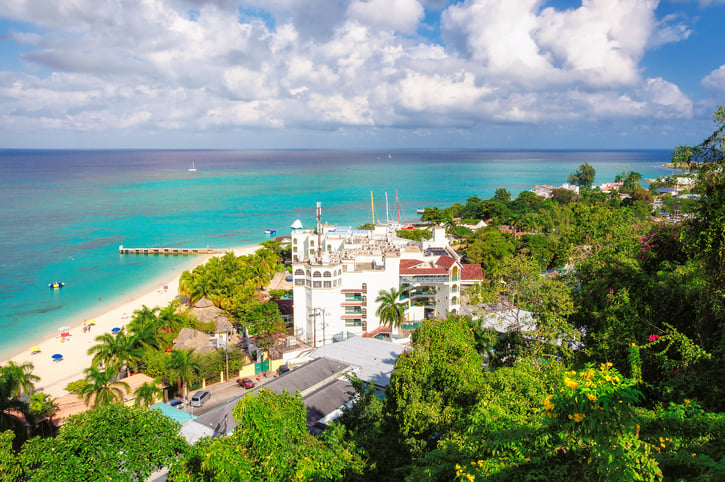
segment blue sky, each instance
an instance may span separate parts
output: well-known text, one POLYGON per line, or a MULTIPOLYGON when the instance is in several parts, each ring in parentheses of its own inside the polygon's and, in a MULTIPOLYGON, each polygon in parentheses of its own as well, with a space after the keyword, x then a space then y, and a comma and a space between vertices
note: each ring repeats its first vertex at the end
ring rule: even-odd
POLYGON ((713 130, 712 113, 725 100, 725 0, 678 1, 636 0, 467 0, 456 2, 441 0, 80 0, 73 1, 9 0, 0 13, 0 148, 403 148, 568 149, 667 148, 699 142, 713 130))

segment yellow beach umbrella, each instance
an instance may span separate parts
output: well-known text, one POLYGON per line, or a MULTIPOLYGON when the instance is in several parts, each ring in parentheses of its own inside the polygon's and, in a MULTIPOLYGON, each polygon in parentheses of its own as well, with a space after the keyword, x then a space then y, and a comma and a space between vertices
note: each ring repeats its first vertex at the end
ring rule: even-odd
POLYGON ((39 346, 34 346, 30 348, 31 354, 39 353, 41 350, 39 346))
POLYGON ((84 323, 87 325, 95 325, 96 323, 97 322, 93 319, 89 320, 84 323))

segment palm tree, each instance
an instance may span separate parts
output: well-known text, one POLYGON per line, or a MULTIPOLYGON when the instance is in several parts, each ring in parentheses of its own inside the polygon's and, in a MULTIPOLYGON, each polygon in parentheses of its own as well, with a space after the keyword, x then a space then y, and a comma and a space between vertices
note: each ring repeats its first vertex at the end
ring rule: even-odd
MULTIPOLYGON (((29 400, 29 412, 35 417, 39 419, 36 431, 39 427, 43 436, 45 436, 45 430, 49 423, 52 427, 53 425, 53 416, 59 409, 56 399, 50 395, 42 392, 39 392, 32 395, 29 400), (43 419, 47 419, 48 423, 43 423, 43 419)), ((53 430, 51 427, 51 434, 53 430)))
POLYGON ((35 390, 34 383, 40 380, 40 378, 32 373, 34 367, 32 363, 27 362, 19 365, 13 361, 9 361, 6 366, 0 367, 0 370, 3 376, 9 377, 12 381, 14 387, 12 396, 19 398, 24 394, 27 395, 31 394, 35 390))
POLYGON ((79 395, 83 396, 85 400, 85 404, 89 405, 91 400, 94 399, 94 406, 104 405, 111 403, 123 401, 124 397, 124 392, 120 387, 125 388, 126 394, 129 390, 129 385, 121 381, 113 381, 113 374, 107 370, 101 370, 93 365, 84 371, 87 384, 79 391, 79 395))
POLYGON ((155 381, 150 383, 146 382, 136 389, 135 394, 136 395, 135 402, 136 405, 142 405, 148 406, 154 403, 160 396, 162 392, 161 387, 160 389, 155 381))
POLYGON ((17 380, 11 376, 3 369, 0 372, 0 433, 6 430, 12 430, 15 434, 15 440, 14 445, 18 446, 27 439, 27 435, 24 419, 33 419, 27 403, 12 394, 18 393, 17 380))
POLYGON ((170 358, 167 363, 167 368, 177 381, 179 390, 186 399, 186 386, 199 371, 201 367, 194 357, 194 349, 185 350, 179 349, 175 349, 170 352, 170 358))
POLYGON ((51 419, 54 414, 58 411, 59 407, 55 398, 48 394, 41 392, 39 392, 32 395, 29 400, 29 410, 35 415, 40 418, 47 418, 51 419))
POLYGON ((381 325, 385 325, 399 329, 402 325, 404 320, 406 303, 398 301, 405 288, 397 288, 393 287, 388 291, 380 290, 375 302, 380 304, 375 314, 379 317, 381 325))
POLYGON ((183 327, 183 319, 176 311, 177 307, 176 303, 170 302, 168 306, 160 310, 158 317, 158 328, 174 332, 183 327))
POLYGON ((142 357, 142 351, 133 336, 128 337, 123 329, 115 334, 104 333, 96 338, 97 344, 88 349, 88 354, 93 356, 92 363, 94 367, 99 367, 102 363, 107 370, 120 372, 125 365, 127 374, 129 377, 131 368, 137 367, 138 362, 142 357))
POLYGON ((128 330, 132 334, 134 343, 139 348, 145 348, 150 347, 159 348, 159 341, 157 335, 159 324, 158 313, 160 309, 157 307, 151 309, 144 305, 140 309, 136 310, 132 319, 128 326, 128 330))

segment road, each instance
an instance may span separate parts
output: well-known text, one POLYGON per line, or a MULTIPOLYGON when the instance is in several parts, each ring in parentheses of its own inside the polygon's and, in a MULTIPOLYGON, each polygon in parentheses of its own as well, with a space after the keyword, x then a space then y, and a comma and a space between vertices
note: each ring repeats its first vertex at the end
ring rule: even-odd
MULTIPOLYGON (((237 377, 234 377, 225 382, 207 386, 206 390, 212 395, 207 402, 201 407, 192 407, 187 405, 184 409, 184 411, 194 416, 198 416, 208 412, 231 399, 235 398, 251 390, 243 388, 236 383, 237 377)), ((267 377, 261 376, 261 384, 257 384, 257 378, 253 378, 256 386, 264 385, 265 382, 273 379, 273 377, 267 377)), ((189 392, 189 399, 193 394, 197 391, 189 392)))

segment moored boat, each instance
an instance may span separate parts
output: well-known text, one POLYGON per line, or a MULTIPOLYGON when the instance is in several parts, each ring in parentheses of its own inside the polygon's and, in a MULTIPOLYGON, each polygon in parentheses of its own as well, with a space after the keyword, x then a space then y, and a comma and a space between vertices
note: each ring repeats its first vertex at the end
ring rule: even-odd
POLYGON ((65 287, 63 282, 55 281, 48 284, 49 288, 53 289, 57 289, 65 287))
POLYGON ((264 232, 269 235, 276 234, 276 230, 272 229, 266 229, 264 232))

